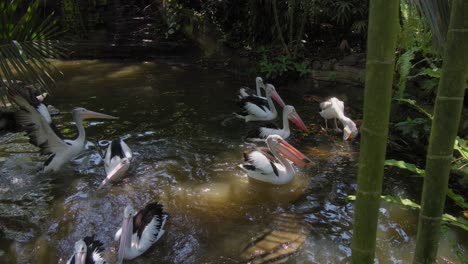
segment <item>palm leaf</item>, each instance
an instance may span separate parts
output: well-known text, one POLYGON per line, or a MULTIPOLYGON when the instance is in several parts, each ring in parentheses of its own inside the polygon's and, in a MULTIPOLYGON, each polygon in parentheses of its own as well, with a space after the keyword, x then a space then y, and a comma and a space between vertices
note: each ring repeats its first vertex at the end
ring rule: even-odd
POLYGON ((431 28, 433 39, 435 46, 440 48, 440 51, 444 47, 450 18, 449 0, 411 0, 419 9, 423 13, 431 28))
POLYGON ((39 14, 43 13, 39 9, 40 0, 33 0, 29 5, 23 14, 18 13, 18 8, 19 0, 11 0, 6 3, 4 2, 0 3, 0 75, 2 79, 0 83, 0 96, 4 105, 8 87, 15 87, 20 88, 25 85, 31 85, 41 92, 48 92, 50 87, 55 85, 54 76, 61 73, 50 61, 51 58, 58 58, 66 56, 66 50, 59 41, 52 40, 61 33, 53 16, 53 12, 44 18, 39 14), (25 83, 20 85, 21 82, 25 83))

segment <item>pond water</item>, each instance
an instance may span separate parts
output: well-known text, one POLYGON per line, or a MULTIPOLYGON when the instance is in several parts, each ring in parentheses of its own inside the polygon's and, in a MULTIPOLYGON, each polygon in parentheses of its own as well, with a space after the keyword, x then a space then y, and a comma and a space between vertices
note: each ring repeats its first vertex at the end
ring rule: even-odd
MULTIPOLYGON (((110 263, 116 263, 118 244, 112 239, 121 222, 123 209, 129 202, 137 209, 152 201, 160 201, 170 216, 165 228, 166 233, 150 250, 131 263, 349 263, 353 205, 345 200, 347 196, 355 193, 359 142, 343 142, 339 136, 319 132, 322 120, 318 114, 318 103, 283 96, 287 104, 293 104, 313 133, 305 135, 296 130, 290 142, 314 161, 314 166, 299 169, 293 182, 285 186, 274 186, 250 181, 239 168, 243 151, 254 147, 242 141, 247 125, 233 118, 232 112, 237 110, 234 99, 240 85, 253 85, 253 80, 246 80, 221 72, 202 68, 190 63, 172 62, 123 62, 85 60, 56 62, 65 75, 59 82, 48 102, 62 111, 54 120, 67 137, 77 136, 69 111, 78 106, 121 117, 116 121, 91 121, 86 123, 87 141, 85 153, 54 176, 37 173, 44 159, 22 134, 7 134, 0 136, 0 257, 3 263, 65 263, 72 253, 74 243, 85 236, 95 234, 105 245, 105 256, 110 263), (104 168, 95 146, 99 140, 110 140, 122 136, 134 153, 134 159, 125 179, 102 189, 97 188, 105 176, 104 168)), ((410 263, 413 255, 417 218, 417 211, 382 202, 379 226, 377 255, 378 263, 410 263)), ((458 255, 467 254, 466 234, 451 228, 445 228, 439 253, 441 263, 459 263, 458 255)), ((384 188, 385 192, 418 200, 419 194, 414 182, 397 175, 387 175, 384 188)), ((334 91, 316 91, 320 95, 347 92, 338 88, 334 91)))

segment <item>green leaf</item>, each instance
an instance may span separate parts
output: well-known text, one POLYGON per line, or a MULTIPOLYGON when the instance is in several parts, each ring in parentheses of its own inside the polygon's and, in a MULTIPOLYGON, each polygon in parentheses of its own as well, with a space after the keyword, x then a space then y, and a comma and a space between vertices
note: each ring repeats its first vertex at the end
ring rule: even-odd
POLYGON ((423 169, 419 169, 416 165, 402 161, 395 160, 391 159, 393 160, 385 160, 384 165, 389 166, 393 166, 410 171, 420 176, 424 176, 425 172, 423 169))
MULTIPOLYGON (((420 205, 414 202, 409 199, 402 198, 389 195, 383 195, 382 194, 381 199, 385 201, 393 204, 406 206, 415 209, 420 209, 420 205)), ((442 217, 442 223, 461 228, 462 229, 468 231, 468 221, 460 217, 458 218, 449 214, 443 214, 442 217)), ((349 202, 349 201, 353 201, 357 200, 355 195, 350 195, 345 199, 349 202)))
POLYGON ((447 192, 447 196, 453 200, 456 204, 465 210, 467 210, 468 208, 468 203, 464 200, 463 196, 460 195, 455 193, 454 192, 450 187, 447 192))

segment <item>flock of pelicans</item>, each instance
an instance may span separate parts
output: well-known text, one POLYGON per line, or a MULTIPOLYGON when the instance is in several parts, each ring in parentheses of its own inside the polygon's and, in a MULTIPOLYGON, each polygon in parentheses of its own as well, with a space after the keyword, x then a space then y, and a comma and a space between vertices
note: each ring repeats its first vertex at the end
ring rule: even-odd
MULTIPOLYGON (((267 147, 260 147, 244 152, 244 162, 239 166, 250 178, 276 185, 288 184, 294 177, 295 173, 292 163, 298 166, 306 166, 311 163, 310 159, 286 141, 291 133, 289 125, 289 120, 305 131, 309 131, 293 106, 286 105, 275 89, 273 85, 264 83, 261 77, 256 77, 256 91, 245 87, 239 90, 239 101, 240 111, 234 114, 247 122, 254 121, 270 121, 276 119, 278 114, 273 99, 282 109, 283 127, 279 128, 271 123, 263 123, 257 128, 248 133, 246 140, 253 142, 265 142, 267 147), (262 88, 265 92, 265 97, 262 96, 262 88)), ((78 131, 78 137, 74 140, 65 140, 53 122, 47 107, 43 103, 44 95, 39 95, 31 89, 16 89, 12 88, 8 90, 10 99, 20 108, 15 114, 17 123, 26 130, 32 144, 40 148, 41 154, 49 155, 43 166, 43 172, 55 172, 83 151, 85 140, 85 131, 82 120, 94 118, 107 119, 118 119, 115 117, 81 108, 76 108, 72 111, 73 119, 78 131)), ((164 228, 168 215, 163 210, 163 206, 157 202, 152 202, 137 212, 129 205, 124 208, 122 225, 115 235, 115 239, 120 241, 118 253, 118 263, 135 258, 147 251, 164 233, 164 228)), ((111 182, 116 182, 124 176, 130 165, 132 157, 132 152, 126 143, 121 139, 114 139, 109 145, 103 156, 106 176, 99 188, 111 182)), ((328 130, 327 119, 333 119, 338 130, 337 119, 343 124, 343 140, 350 140, 357 136, 358 131, 354 122, 344 115, 344 106, 343 102, 333 97, 320 104, 321 109, 319 113, 324 119, 328 130)), ((92 236, 88 236, 76 242, 73 254, 67 263, 105 263, 103 256, 103 244, 92 236)))

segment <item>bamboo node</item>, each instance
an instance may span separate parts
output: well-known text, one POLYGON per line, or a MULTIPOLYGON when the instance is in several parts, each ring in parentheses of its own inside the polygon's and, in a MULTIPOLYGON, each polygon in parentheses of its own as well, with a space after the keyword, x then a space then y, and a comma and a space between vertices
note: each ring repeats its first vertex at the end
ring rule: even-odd
POLYGON ((445 101, 462 101, 465 99, 462 97, 455 97, 441 96, 437 96, 436 100, 445 101))
POLYGON ((365 132, 375 136, 384 137, 388 136, 387 135, 387 133, 380 133, 373 130, 371 130, 363 126, 361 128, 362 133, 363 132, 365 132))
POLYGON ((356 251, 366 254, 374 254, 374 250, 365 249, 354 247, 353 246, 351 247, 352 251, 356 251))
POLYGON ((364 191, 359 189, 357 190, 358 194, 361 194, 365 196, 375 197, 379 197, 380 199, 381 191, 364 191))
POLYGON ((426 219, 430 221, 441 221, 442 219, 442 217, 434 217, 423 215, 421 213, 420 217, 424 219, 426 219))
POLYGON ((453 154, 451 153, 447 155, 426 155, 427 159, 437 159, 448 160, 452 160, 453 158, 453 154))

